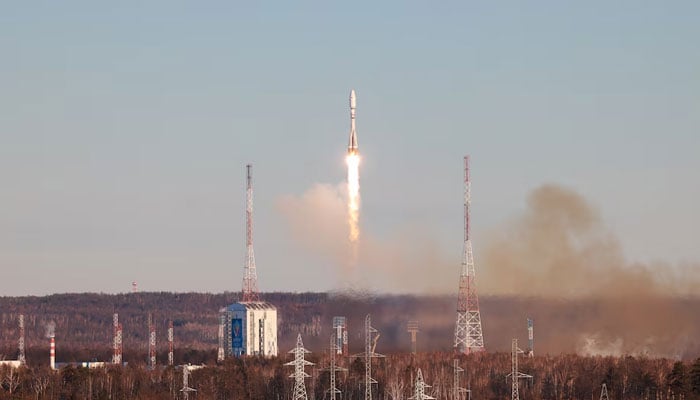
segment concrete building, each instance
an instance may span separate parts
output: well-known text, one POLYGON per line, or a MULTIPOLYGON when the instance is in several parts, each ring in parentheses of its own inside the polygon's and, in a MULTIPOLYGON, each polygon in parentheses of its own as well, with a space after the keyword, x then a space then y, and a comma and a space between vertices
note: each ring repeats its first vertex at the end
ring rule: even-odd
POLYGON ((278 355, 277 338, 277 310, 275 306, 266 302, 238 302, 230 305, 223 309, 221 317, 224 329, 224 350, 225 356, 257 355, 266 356, 274 356, 278 355))

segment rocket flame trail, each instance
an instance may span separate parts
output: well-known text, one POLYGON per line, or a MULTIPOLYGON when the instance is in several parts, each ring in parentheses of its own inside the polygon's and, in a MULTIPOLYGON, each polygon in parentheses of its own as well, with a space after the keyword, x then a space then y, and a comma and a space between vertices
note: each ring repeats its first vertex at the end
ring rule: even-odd
POLYGON ((356 105, 356 98, 355 91, 352 89, 349 100, 351 125, 350 128, 350 137, 348 145, 348 154, 346 158, 347 167, 348 203, 348 221, 350 229, 350 234, 349 238, 352 244, 356 244, 359 238, 359 208, 360 204, 359 187, 359 155, 357 137, 355 125, 356 105))
POLYGON ((360 204, 359 183, 359 155, 355 153, 351 153, 346 157, 347 169, 348 205, 348 221, 350 229, 350 241, 354 243, 358 241, 360 232, 359 229, 359 208, 360 204))

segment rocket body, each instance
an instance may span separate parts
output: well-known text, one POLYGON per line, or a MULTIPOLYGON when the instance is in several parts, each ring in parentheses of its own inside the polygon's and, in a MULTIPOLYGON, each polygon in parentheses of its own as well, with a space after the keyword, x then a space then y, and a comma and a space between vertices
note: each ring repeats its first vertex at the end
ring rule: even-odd
POLYGON ((348 147, 348 155, 356 155, 358 152, 358 143, 357 138, 355 121, 356 111, 356 98, 355 91, 351 89, 350 98, 350 118, 351 120, 350 135, 348 147))

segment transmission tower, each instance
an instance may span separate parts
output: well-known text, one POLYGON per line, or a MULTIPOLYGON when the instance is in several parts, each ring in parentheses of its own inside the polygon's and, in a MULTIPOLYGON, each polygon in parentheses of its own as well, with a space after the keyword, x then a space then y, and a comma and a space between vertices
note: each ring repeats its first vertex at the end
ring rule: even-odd
POLYGON ((21 365, 26 365, 25 348, 25 323, 23 314, 19 314, 18 320, 19 326, 19 334, 18 345, 19 351, 18 360, 21 365))
POLYGON ((189 398, 189 393, 192 392, 196 392, 197 390, 190 387, 189 386, 189 374, 190 376, 189 363, 188 365, 184 365, 182 366, 183 370, 183 386, 181 390, 179 391, 183 393, 183 400, 188 400, 189 398))
POLYGON ((465 178, 464 183, 464 243, 462 265, 459 283, 458 303, 454 343, 454 347, 457 352, 468 354, 485 350, 484 345, 480 313, 475 277, 475 269, 470 234, 470 187, 469 156, 464 156, 464 163, 465 178))
POLYGON ((424 381, 421 369, 418 369, 417 374, 414 390, 414 395, 411 397, 409 397, 409 400, 435 400, 435 398, 430 396, 425 393, 425 388, 431 387, 424 382, 424 381))
POLYGON ((600 400, 609 400, 609 398, 606 383, 603 383, 601 389, 600 400))
POLYGON ((371 318, 368 313, 365 320, 365 352, 356 355, 356 357, 365 357, 365 400, 372 400, 372 384, 378 383, 371 376, 372 367, 371 359, 374 358, 384 357, 385 356, 375 352, 377 342, 380 335, 378 331, 371 326, 371 318))
POLYGON ((517 343, 517 339, 513 338, 512 340, 511 361, 511 373, 506 376, 511 378, 511 400, 519 400, 519 392, 518 383, 519 379, 527 378, 532 380, 533 376, 526 374, 518 372, 518 354, 522 354, 525 352, 519 348, 517 343))
POLYGON ((418 321, 413 320, 409 320, 407 326, 407 332, 410 333, 411 339, 411 351, 414 356, 417 352, 417 334, 419 331, 419 326, 418 321))
POLYGON ((246 257, 244 269, 244 275, 242 289, 242 302, 250 302, 259 301, 259 297, 257 283, 257 277, 254 253, 253 244, 253 197, 252 174, 252 164, 247 164, 246 205, 246 257))
POLYGON ((113 353, 112 364, 122 364, 122 326, 119 322, 118 313, 113 313, 113 328, 114 332, 113 339, 113 353))
POLYGON ((453 387, 453 400, 462 400, 462 393, 468 393, 468 400, 471 400, 471 390, 460 387, 459 378, 459 374, 465 370, 460 367, 458 359, 453 359, 453 370, 454 374, 453 387))
POLYGON ((156 329, 155 324, 153 320, 152 314, 149 314, 148 318, 149 336, 149 355, 148 364, 150 369, 155 369, 156 365, 156 329))
POLYGON ((168 342, 169 346, 168 359, 168 364, 169 366, 173 366, 174 362, 174 332, 173 321, 171 320, 169 321, 168 330, 168 342))
POLYGON ((304 380, 307 377, 311 376, 304 372, 305 365, 312 365, 314 364, 304 359, 305 354, 311 353, 303 347, 302 339, 300 334, 298 334, 296 347, 288 352, 294 354, 294 360, 284 364, 288 366, 294 366, 295 372, 289 376, 295 379, 295 382, 293 396, 293 400, 307 400, 307 397, 304 380))
POLYGON ((336 372, 343 371, 347 371, 347 369, 337 366, 336 356, 339 350, 339 346, 337 342, 336 334, 331 334, 330 338, 329 357, 329 367, 323 370, 329 371, 330 379, 330 386, 329 390, 330 396, 330 400, 336 400, 336 395, 341 393, 341 391, 337 389, 336 382, 336 372))

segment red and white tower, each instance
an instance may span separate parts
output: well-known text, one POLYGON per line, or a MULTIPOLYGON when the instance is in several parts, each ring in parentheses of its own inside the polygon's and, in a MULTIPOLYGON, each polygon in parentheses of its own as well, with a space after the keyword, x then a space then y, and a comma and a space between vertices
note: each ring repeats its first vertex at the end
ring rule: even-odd
POLYGON ((173 367, 174 363, 174 332, 173 321, 171 320, 169 321, 168 330, 168 341, 169 345, 168 360, 168 365, 173 367))
POLYGON ((252 164, 247 164, 246 205, 246 256, 242 289, 242 302, 250 302, 259 301, 259 297, 257 283, 257 277, 253 245, 253 198, 252 175, 252 164))
POLYGON ((55 334, 51 333, 50 336, 50 368, 52 370, 56 370, 55 361, 56 348, 55 343, 55 334))
POLYGON ((155 369, 156 365, 156 328, 155 323, 153 319, 152 314, 149 314, 148 322, 149 328, 149 355, 148 364, 150 369, 155 369))
POLYGON ((113 328, 114 332, 113 341, 113 356, 112 363, 119 365, 122 363, 122 326, 119 322, 118 313, 113 313, 113 328))
POLYGON ((456 352, 468 354, 485 350, 476 284, 475 271, 470 234, 470 187, 469 156, 464 156, 464 163, 465 178, 464 183, 464 248, 459 285, 458 301, 454 345, 456 352))

